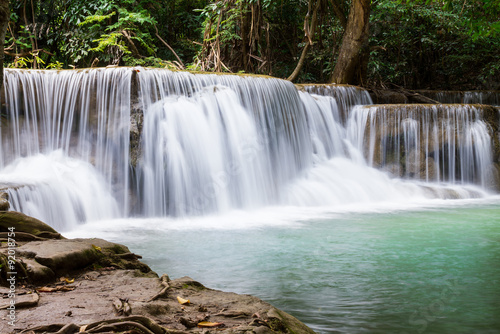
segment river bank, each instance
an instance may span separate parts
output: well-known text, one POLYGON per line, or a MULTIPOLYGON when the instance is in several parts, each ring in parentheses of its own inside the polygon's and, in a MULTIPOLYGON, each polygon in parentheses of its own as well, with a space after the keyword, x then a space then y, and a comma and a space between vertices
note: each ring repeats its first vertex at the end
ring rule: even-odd
POLYGON ((257 334, 270 333, 315 333, 292 316, 255 297, 213 290, 187 277, 171 280, 166 274, 160 277, 146 265, 139 261, 140 256, 133 253, 125 246, 100 239, 65 239, 49 226, 35 219, 16 212, 9 211, 0 213, 0 237, 2 241, 1 254, 2 270, 1 274, 2 288, 0 333, 89 333, 130 331, 136 333, 208 333, 212 332, 257 334), (9 262, 9 256, 15 256, 15 262, 9 262))

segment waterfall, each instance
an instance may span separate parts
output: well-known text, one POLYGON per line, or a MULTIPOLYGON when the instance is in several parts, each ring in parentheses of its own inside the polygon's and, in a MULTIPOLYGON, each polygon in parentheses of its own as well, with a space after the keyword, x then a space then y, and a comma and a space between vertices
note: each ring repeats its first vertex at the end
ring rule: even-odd
POLYGON ((180 215, 192 213, 200 214, 236 208, 245 208, 280 202, 280 189, 301 171, 311 164, 310 142, 305 115, 297 91, 291 83, 278 79, 216 75, 195 75, 187 73, 151 70, 142 70, 138 75, 140 94, 144 112, 144 127, 142 140, 143 158, 138 167, 139 189, 143 200, 142 213, 146 215, 180 215))
POLYGON ((468 91, 464 93, 464 103, 469 104, 487 104, 496 106, 500 106, 500 91, 468 91))
POLYGON ((472 183, 488 188, 492 161, 490 126, 483 121, 481 108, 472 106, 414 107, 359 106, 371 103, 367 91, 351 86, 319 86, 305 85, 298 89, 288 81, 265 77, 187 73, 137 67, 81 70, 73 71, 5 70, 5 108, 0 121, 0 188, 9 193, 12 208, 43 220, 58 228, 65 229, 87 221, 134 216, 153 217, 203 215, 273 206, 331 206, 408 200, 414 198, 451 198, 447 189, 454 184, 463 185, 457 197, 483 196, 484 192, 468 189, 472 183))
POLYGON ((417 90, 418 93, 428 97, 441 103, 448 104, 483 104, 496 106, 500 106, 500 91, 492 91, 494 90, 486 91, 443 91, 421 90, 417 90))
POLYGON ((369 165, 385 169, 399 177, 424 180, 428 182, 444 182, 466 184, 475 182, 486 188, 490 184, 492 155, 491 146, 492 139, 489 133, 487 124, 483 121, 481 109, 471 105, 382 105, 378 106, 356 107, 352 112, 349 124, 350 137, 359 150, 364 150, 369 165))
POLYGON ((101 218, 117 216, 119 207, 123 216, 128 205, 129 141, 130 125, 130 86, 131 70, 123 69, 100 69, 71 71, 6 70, 4 84, 7 114, 2 115, 1 139, 1 162, 0 183, 8 183, 15 179, 17 183, 29 185, 16 188, 18 195, 12 194, 14 210, 27 210, 36 217, 52 222, 64 219, 69 226, 91 218, 101 218), (65 210, 66 215, 58 217, 56 212, 65 210), (12 166, 25 166, 31 163, 31 168, 15 168, 12 166), (59 195, 52 199, 48 189, 59 195), (84 186, 90 184, 99 182, 99 187, 84 186), (62 198, 73 202, 69 206, 62 198), (24 178, 19 173, 20 169, 25 172, 24 178), (74 207, 73 213, 67 211, 74 207))
POLYGON ((337 102, 338 110, 341 122, 345 122, 352 108, 357 105, 368 105, 372 104, 372 100, 368 92, 364 89, 356 86, 344 85, 337 85, 333 84, 327 85, 304 84, 302 85, 298 85, 298 87, 309 93, 324 96, 330 96, 337 102))

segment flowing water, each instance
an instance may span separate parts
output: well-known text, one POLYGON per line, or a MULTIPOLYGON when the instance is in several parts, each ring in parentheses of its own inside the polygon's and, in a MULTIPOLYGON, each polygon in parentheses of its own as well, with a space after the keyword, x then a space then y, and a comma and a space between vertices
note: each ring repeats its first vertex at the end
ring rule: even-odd
POLYGON ((418 110, 407 107, 354 106, 369 103, 367 93, 351 87, 306 87, 300 92, 289 82, 271 78, 218 75, 203 75, 138 68, 122 68, 73 71, 5 71, 6 104, 1 120, 0 186, 9 193, 12 208, 41 219, 69 236, 98 236, 126 244, 156 270, 176 277, 188 275, 214 288, 254 294, 288 311, 321 333, 385 332, 491 332, 499 328, 499 266, 493 263, 500 255, 499 198, 492 191, 492 129, 483 119, 482 108, 456 105, 418 110))

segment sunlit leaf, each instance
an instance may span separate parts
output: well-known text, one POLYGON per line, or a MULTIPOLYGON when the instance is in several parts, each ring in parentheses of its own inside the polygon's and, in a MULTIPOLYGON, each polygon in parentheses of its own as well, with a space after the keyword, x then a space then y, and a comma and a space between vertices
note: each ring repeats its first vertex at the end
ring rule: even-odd
POLYGON ((197 326, 201 328, 206 328, 217 327, 223 325, 223 323, 213 322, 203 321, 198 323, 197 326))
POLYGON ((182 298, 179 296, 177 296, 177 298, 178 302, 182 305, 189 305, 190 303, 190 301, 186 299, 182 298))

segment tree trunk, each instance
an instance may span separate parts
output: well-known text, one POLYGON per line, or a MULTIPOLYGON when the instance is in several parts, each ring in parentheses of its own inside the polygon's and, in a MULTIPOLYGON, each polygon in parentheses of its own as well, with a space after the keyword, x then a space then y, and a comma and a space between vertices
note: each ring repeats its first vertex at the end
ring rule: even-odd
POLYGON ((4 55, 4 44, 7 26, 9 21, 10 12, 9 7, 9 0, 0 0, 0 90, 3 86, 3 77, 4 55))
POLYGON ((363 81, 359 71, 362 64, 363 57, 366 57, 369 32, 370 0, 352 0, 346 29, 335 68, 331 77, 330 82, 340 84, 357 84, 363 81))
POLYGON ((300 57, 296 67, 292 74, 286 79, 290 81, 295 81, 298 77, 303 66, 308 52, 313 43, 311 42, 314 38, 316 28, 317 24, 317 14, 322 0, 318 0, 315 6, 311 21, 311 24, 309 24, 309 19, 311 8, 312 8, 313 0, 310 0, 309 3, 308 13, 307 13, 304 24, 304 29, 307 39, 306 43, 300 57))

